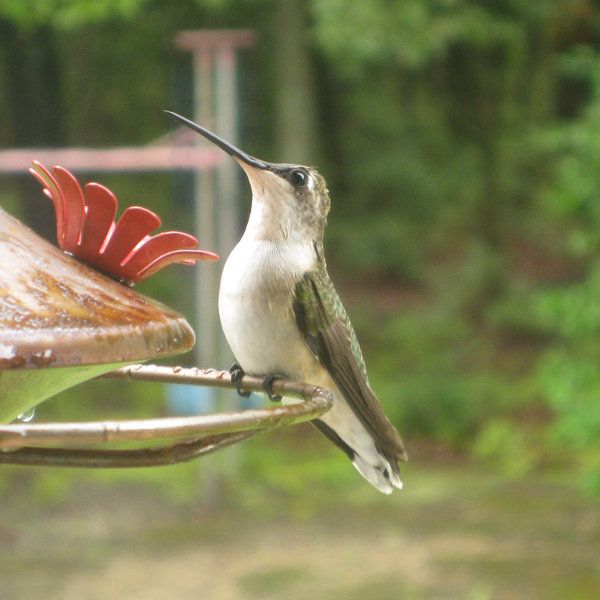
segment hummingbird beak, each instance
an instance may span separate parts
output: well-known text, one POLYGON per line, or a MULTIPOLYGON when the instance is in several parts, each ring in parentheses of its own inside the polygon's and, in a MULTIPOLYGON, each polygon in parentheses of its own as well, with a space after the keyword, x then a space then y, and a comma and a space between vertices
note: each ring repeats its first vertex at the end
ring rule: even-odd
POLYGON ((174 120, 190 128, 212 142, 240 162, 242 166, 247 165, 262 170, 271 170, 272 165, 266 162, 249 155, 235 146, 224 140, 215 134, 194 122, 178 114, 171 111, 165 110, 164 112, 174 120))

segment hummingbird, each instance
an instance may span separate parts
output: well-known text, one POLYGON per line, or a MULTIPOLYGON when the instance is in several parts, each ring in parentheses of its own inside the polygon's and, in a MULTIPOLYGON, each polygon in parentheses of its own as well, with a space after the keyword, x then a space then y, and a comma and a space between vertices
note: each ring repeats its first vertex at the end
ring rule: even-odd
POLYGON ((386 415, 380 402, 370 386, 363 356, 351 323, 329 276, 325 261, 323 240, 330 203, 326 181, 314 168, 300 165, 271 163, 253 157, 201 126, 175 113, 164 111, 173 119, 200 134, 234 158, 246 173, 252 192, 251 210, 245 231, 224 265, 219 288, 218 306, 222 329, 237 362, 234 366, 237 382, 243 373, 264 378, 265 383, 281 376, 318 385, 332 392, 334 401, 329 411, 312 422, 319 431, 345 452, 361 475, 385 495, 402 486, 398 461, 406 461, 406 454, 401 437, 386 415))

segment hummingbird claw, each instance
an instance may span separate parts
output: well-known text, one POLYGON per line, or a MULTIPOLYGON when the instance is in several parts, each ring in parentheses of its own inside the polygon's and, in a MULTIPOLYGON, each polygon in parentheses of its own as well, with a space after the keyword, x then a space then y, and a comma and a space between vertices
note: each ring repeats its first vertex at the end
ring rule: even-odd
POLYGON ((272 386, 274 381, 277 379, 282 379, 286 377, 277 374, 273 374, 264 376, 262 383, 262 387, 267 394, 270 401, 275 402, 281 402, 282 396, 273 392, 272 386))
POLYGON ((235 387, 238 393, 241 397, 248 398, 251 394, 251 392, 241 389, 241 381, 245 374, 244 370, 242 368, 238 363, 234 363, 229 370, 231 376, 231 380, 235 387))

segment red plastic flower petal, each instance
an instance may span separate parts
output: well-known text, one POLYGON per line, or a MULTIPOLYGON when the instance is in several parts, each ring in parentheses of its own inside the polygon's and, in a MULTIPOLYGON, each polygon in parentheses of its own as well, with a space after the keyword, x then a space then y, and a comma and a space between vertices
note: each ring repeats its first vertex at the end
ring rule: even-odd
POLYGON ((35 161, 29 171, 44 187, 44 192, 53 202, 56 214, 57 238, 60 248, 90 265, 119 280, 136 283, 145 279, 163 267, 176 262, 191 264, 197 260, 212 261, 219 259, 218 255, 208 251, 195 249, 199 241, 194 236, 178 231, 163 232, 153 236, 149 235, 162 224, 158 215, 146 208, 137 206, 128 207, 115 224, 118 201, 109 189, 97 183, 87 183, 82 190, 76 178, 63 167, 53 165, 51 172, 39 162, 35 161))

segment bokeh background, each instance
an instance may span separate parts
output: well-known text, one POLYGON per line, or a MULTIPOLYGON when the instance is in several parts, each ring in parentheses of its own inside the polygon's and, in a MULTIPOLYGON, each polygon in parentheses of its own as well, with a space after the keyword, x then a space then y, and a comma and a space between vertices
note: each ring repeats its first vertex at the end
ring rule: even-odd
MULTIPOLYGON (((191 58, 175 49, 173 39, 183 29, 251 28, 258 34, 256 46, 242 52, 238 77, 241 147, 269 161, 316 164, 329 182, 333 205, 325 241, 329 266, 361 341, 373 386, 406 441, 411 461, 405 469, 405 489, 389 498, 379 495, 355 473, 345 457, 306 426, 268 434, 198 463, 165 468, 106 472, 8 467, 0 468, 0 599, 47 599, 260 598, 552 599, 593 600, 600 596, 600 6, 592 0, 177 0, 1 0, 0 5, 0 144, 3 148, 138 145, 150 143, 173 129, 161 109, 191 112, 191 58)), ((102 381, 78 387, 38 407, 39 421, 154 416, 167 413, 164 388, 102 381)), ((123 205, 142 203, 160 212, 169 228, 187 228, 192 206, 184 174, 104 175, 99 180, 114 189, 123 205)), ((0 178, 0 205, 41 231, 51 232, 53 215, 40 196, 38 184, 25 177, 0 178)), ((185 268, 175 267, 139 288, 187 314, 193 313, 185 268)), ((249 189, 242 186, 241 213, 248 212, 249 189)))

